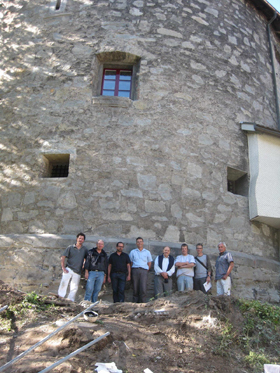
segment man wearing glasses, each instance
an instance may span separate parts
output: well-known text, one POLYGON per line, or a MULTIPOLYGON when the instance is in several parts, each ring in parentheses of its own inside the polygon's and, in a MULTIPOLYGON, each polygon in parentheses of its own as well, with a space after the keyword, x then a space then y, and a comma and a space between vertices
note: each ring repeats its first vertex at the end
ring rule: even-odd
POLYGON ((124 292, 125 290, 126 281, 130 281, 131 275, 131 264, 130 260, 129 255, 123 252, 124 246, 124 242, 118 242, 116 245, 116 252, 110 255, 109 259, 108 272, 108 283, 112 283, 113 295, 113 299, 114 303, 119 302, 124 302, 125 298, 124 292))

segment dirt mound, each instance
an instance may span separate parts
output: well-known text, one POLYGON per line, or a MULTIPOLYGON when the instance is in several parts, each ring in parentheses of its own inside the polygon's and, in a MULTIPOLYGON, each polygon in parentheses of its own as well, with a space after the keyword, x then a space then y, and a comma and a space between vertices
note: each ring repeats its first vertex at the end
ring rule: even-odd
MULTIPOLYGON (((198 292, 178 293, 144 304, 122 303, 115 304, 101 301, 94 309, 100 314, 95 323, 90 323, 81 317, 5 371, 15 373, 38 372, 96 338, 110 332, 109 336, 54 369, 53 372, 89 373, 94 371, 95 362, 113 362, 125 373, 142 373, 147 367, 154 373, 179 373, 183 372, 194 373, 207 372, 224 373, 257 372, 259 368, 246 359, 250 350, 249 339, 243 343, 242 338, 249 338, 249 329, 245 332, 249 319, 245 311, 241 312, 240 301, 231 297, 210 297, 198 292)), ((1 313, 0 367, 13 358, 47 336, 83 310, 81 306, 58 298, 54 296, 40 297, 34 293, 26 295, 8 287, 4 284, 0 284, 0 297, 1 307, 9 303, 9 311, 1 313)), ((266 344, 272 346, 272 340, 274 355, 269 349, 270 363, 279 361, 280 337, 279 327, 274 325, 273 334, 276 338, 267 337, 257 342, 264 352, 266 344)))

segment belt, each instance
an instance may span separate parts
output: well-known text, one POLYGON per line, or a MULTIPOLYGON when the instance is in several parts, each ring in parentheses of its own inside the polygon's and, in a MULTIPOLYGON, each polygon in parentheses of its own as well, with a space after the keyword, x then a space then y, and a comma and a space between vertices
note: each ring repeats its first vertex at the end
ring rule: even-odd
POLYGON ((111 274, 126 274, 126 272, 114 272, 111 274))

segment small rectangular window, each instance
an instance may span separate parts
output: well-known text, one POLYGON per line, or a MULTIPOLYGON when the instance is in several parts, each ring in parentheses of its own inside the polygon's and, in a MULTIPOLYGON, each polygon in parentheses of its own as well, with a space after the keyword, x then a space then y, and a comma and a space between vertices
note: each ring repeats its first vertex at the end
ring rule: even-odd
POLYGON ((69 171, 69 165, 70 155, 68 154, 45 154, 44 153, 43 158, 45 165, 45 171, 44 169, 43 177, 48 178, 63 178, 68 177, 69 171))
POLYGON ((132 74, 132 69, 114 69, 104 68, 103 73, 103 77, 101 95, 106 96, 113 96, 126 97, 131 98, 132 74))
POLYGON ((248 196, 248 177, 246 172, 236 169, 229 167, 227 169, 227 190, 232 193, 235 194, 244 196, 248 196))

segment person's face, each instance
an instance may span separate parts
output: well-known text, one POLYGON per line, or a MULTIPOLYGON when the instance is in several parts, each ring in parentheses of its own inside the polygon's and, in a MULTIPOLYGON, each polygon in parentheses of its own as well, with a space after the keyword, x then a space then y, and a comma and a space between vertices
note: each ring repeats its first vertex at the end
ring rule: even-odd
POLYGON ((80 235, 77 237, 77 242, 76 240, 77 245, 82 245, 83 244, 85 240, 84 236, 80 235))
POLYGON ((199 245, 199 246, 196 247, 197 252, 198 256, 201 256, 202 255, 203 247, 199 245))
POLYGON ((163 253, 164 257, 168 258, 167 257, 169 256, 170 252, 170 248, 169 247, 165 247, 163 250, 163 253))
POLYGON ((138 249, 142 249, 144 244, 142 239, 138 239, 136 242, 137 247, 138 249))
POLYGON ((116 246, 117 252, 121 253, 122 252, 124 248, 124 244, 123 243, 119 243, 117 247, 116 246))
POLYGON ((97 248, 100 252, 102 250, 104 246, 104 242, 101 240, 100 239, 97 243, 97 248))
POLYGON ((218 247, 219 252, 222 253, 226 251, 226 247, 222 244, 219 244, 218 247))
POLYGON ((188 256, 188 247, 187 246, 183 246, 181 249, 182 251, 182 255, 186 256, 187 254, 188 256))

